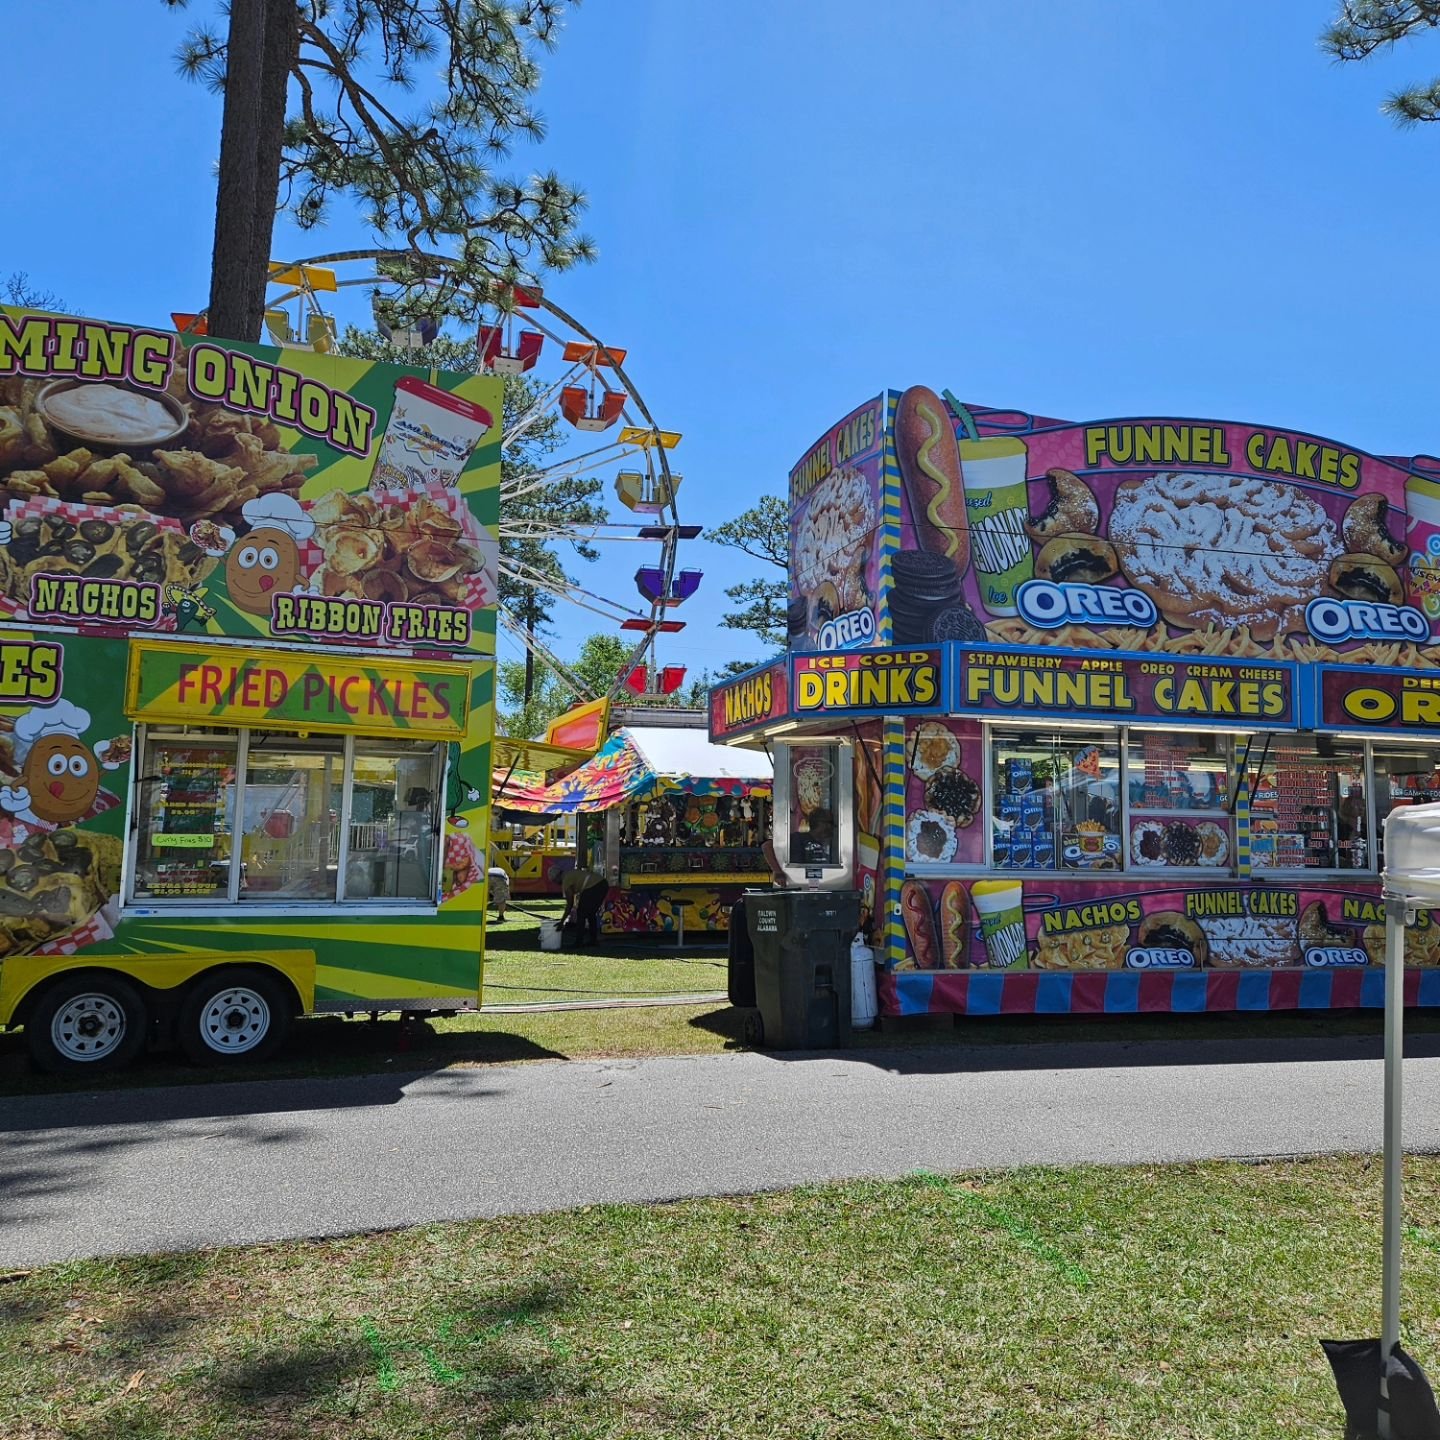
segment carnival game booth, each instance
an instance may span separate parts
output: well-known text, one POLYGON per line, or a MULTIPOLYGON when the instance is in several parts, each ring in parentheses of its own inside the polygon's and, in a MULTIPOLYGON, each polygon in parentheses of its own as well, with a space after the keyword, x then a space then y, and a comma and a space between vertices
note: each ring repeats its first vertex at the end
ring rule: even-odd
MULTIPOLYGON (((724 744, 773 746, 777 764, 776 847, 796 883, 861 889, 885 968, 879 992, 885 1013, 1054 1013, 1380 1006, 1383 994, 1383 820, 1396 807, 1440 799, 1440 460, 1379 458, 1317 437, 1233 422, 1133 419, 1079 425, 972 406, 917 386, 862 406, 808 451, 791 477, 792 545, 789 654, 711 692, 711 737, 724 744)), ((1440 927, 1421 909, 1408 940, 1407 1001, 1440 1005, 1440 927)))
POLYGON ((761 848, 770 833, 772 766, 765 754, 740 752, 709 743, 698 711, 682 725, 625 726, 610 735, 595 755, 552 783, 533 783, 518 772, 498 789, 496 803, 507 812, 549 817, 577 816, 580 823, 583 858, 606 875, 612 887, 602 912, 602 926, 607 934, 668 934, 679 938, 727 929, 730 908, 744 888, 768 884, 771 876, 761 848))
MULTIPOLYGON (((492 812, 490 863, 506 870, 513 898, 554 898, 560 896, 563 875, 575 867, 578 850, 578 827, 574 813, 542 817, 498 807, 492 812)), ((497 736, 493 745, 495 793, 502 794, 518 774, 521 786, 545 786, 593 756, 597 744, 568 745, 497 736)))
POLYGON ((174 1039, 196 1060, 257 1057, 275 1048, 293 1015, 308 1010, 439 1010, 480 1004, 492 726, 501 385, 494 377, 422 376, 395 367, 13 310, 0 317, 0 692, 0 1025, 22 1028, 44 1067, 92 1073, 131 1059, 151 1038, 174 1039), (404 437, 423 418, 444 455, 424 468, 404 437))

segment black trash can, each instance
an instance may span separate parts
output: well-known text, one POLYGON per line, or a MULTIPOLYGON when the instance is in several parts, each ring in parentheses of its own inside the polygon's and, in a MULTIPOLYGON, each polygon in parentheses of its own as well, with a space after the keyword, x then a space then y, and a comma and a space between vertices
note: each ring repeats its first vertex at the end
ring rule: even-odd
POLYGON ((750 940, 754 953, 754 989, 762 1027, 761 1044, 771 1049, 816 1049, 849 1045, 851 1030, 851 991, 850 946, 859 925, 860 895, 855 892, 812 890, 746 893, 744 900, 750 940))
POLYGON ((729 1004, 737 1008, 752 1008, 756 1006, 754 949, 749 936, 744 899, 740 897, 731 907, 728 936, 727 987, 729 1004))

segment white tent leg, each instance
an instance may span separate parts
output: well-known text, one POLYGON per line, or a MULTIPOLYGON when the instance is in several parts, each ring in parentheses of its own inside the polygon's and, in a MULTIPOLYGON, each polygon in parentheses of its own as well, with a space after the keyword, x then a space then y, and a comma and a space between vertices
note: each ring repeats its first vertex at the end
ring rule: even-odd
MULTIPOLYGON (((1399 1340, 1401 1277, 1402 1181, 1402 1140, 1401 1135, 1404 959, 1406 901, 1387 897, 1385 904, 1386 925, 1385 980, 1383 1167, 1382 1366, 1399 1340)), ((1378 1429, 1382 1440, 1390 1440, 1389 1409, 1381 1409, 1378 1429)), ((1382 1372, 1381 1396, 1389 1400, 1382 1372)))

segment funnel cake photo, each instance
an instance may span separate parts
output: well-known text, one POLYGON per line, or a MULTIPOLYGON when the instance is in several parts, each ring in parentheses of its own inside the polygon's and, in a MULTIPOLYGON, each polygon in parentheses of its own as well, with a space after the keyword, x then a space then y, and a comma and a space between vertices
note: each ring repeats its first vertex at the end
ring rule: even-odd
POLYGON ((827 583, 832 589, 827 601, 836 616, 863 607, 869 600, 863 572, 870 553, 868 541, 877 524, 870 479, 858 468, 837 469, 817 485, 795 530, 793 561, 800 589, 814 599, 827 583))
POLYGON ((1108 534, 1127 580, 1150 596, 1168 623, 1189 629, 1245 626, 1258 642, 1303 629, 1305 605, 1328 591, 1331 565, 1344 553, 1335 526, 1320 504, 1297 488, 1253 477, 1206 474, 1161 473, 1116 487, 1108 534))

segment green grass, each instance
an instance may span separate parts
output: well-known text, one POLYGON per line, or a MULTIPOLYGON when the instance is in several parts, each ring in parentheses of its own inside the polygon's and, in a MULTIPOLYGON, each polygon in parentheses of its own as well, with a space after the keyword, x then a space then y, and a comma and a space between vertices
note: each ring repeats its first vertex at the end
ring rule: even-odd
MULTIPOLYGON (((706 1437, 901 1440, 965 1436, 1011 1440, 1237 1440, 1276 1436, 1340 1440, 1341 1413, 1317 1339, 1376 1333, 1379 1304, 1379 1164, 1340 1158, 1305 1162, 1047 1170, 808 1188, 782 1194, 447 1225, 341 1240, 50 1267, 0 1287, 0 1432, 10 1440, 372 1440, 706 1437)), ((1440 1353, 1440 1233, 1430 1227, 1440 1201, 1440 1160, 1421 1156, 1408 1163, 1406 1275, 1406 1343, 1433 1372, 1440 1353)))
POLYGON ((503 924, 491 918, 487 927, 484 992, 485 1006, 724 993, 726 986, 726 956, 721 937, 710 937, 708 945, 677 948, 673 940, 637 945, 607 941, 603 948, 570 949, 548 953, 539 950, 539 918, 558 919, 563 907, 559 901, 525 901, 525 914, 512 903, 503 924))

